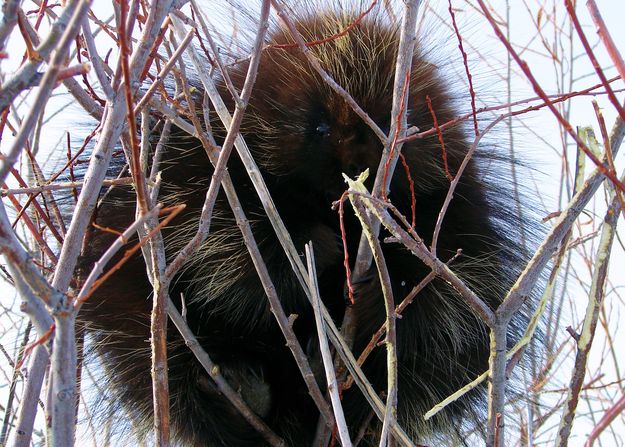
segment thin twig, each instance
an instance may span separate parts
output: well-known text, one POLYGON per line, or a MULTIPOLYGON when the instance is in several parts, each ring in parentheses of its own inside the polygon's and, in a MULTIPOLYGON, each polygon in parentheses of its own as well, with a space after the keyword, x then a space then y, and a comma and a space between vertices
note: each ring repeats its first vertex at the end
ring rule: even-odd
MULTIPOLYGON (((46 191, 53 191, 69 189, 79 189, 83 186, 84 182, 80 181, 76 181, 74 182, 67 182, 51 183, 43 186, 22 188, 4 188, 0 189, 0 196, 6 197, 10 195, 33 194, 37 194, 46 191)), ((121 177, 123 178, 112 179, 103 181, 103 186, 109 186, 128 185, 132 183, 132 178, 128 177, 121 177)))
POLYGON ((351 447, 352 445, 339 394, 339 388, 328 343, 325 325, 321 315, 320 305, 321 301, 318 288, 314 254, 311 241, 305 247, 307 263, 309 270, 309 280, 312 287, 311 292, 314 301, 313 306, 320 349, 328 386, 328 392, 330 396, 336 422, 336 427, 343 447, 351 447))

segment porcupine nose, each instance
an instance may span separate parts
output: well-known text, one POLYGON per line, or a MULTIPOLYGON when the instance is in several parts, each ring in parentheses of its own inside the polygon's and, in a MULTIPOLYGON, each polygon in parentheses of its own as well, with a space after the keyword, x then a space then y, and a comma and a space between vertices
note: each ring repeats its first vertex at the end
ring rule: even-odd
POLYGON ((352 178, 357 176, 369 167, 369 163, 367 161, 367 148, 359 145, 354 145, 350 139, 341 141, 344 145, 339 149, 341 154, 341 162, 342 172, 343 172, 352 178))
POLYGON ((357 176, 363 171, 366 169, 359 163, 349 162, 346 167, 345 172, 350 178, 353 178, 357 176))

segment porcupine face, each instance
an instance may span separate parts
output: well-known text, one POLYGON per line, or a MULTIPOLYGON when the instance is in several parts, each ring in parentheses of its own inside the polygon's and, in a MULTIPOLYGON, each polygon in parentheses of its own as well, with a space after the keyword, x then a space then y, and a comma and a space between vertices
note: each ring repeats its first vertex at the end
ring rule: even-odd
MULTIPOLYGON (((341 173, 355 176, 368 168, 374 172, 382 154, 382 144, 373 132, 342 98, 327 85, 309 64, 297 48, 270 48, 264 52, 244 131, 251 135, 250 139, 253 152, 262 169, 287 181, 311 185, 335 201, 345 188, 341 173)), ((392 33, 382 36, 379 29, 372 29, 372 23, 359 25, 348 35, 310 48, 332 78, 345 88, 356 101, 384 131, 388 132, 391 100, 394 37, 392 33)), ((335 34, 348 25, 335 17, 315 18, 298 23, 305 39, 310 42, 335 34)), ((277 33, 271 37, 270 43, 276 45, 294 43, 286 31, 277 33)))

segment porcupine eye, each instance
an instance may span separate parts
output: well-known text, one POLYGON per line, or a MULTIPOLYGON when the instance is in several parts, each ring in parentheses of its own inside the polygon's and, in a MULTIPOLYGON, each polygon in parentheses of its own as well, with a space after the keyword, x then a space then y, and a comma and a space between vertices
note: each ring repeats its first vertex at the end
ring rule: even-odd
POLYGON ((323 121, 319 121, 321 122, 318 122, 316 127, 315 130, 315 134, 320 137, 328 137, 330 134, 330 130, 331 130, 330 126, 327 122, 323 121))

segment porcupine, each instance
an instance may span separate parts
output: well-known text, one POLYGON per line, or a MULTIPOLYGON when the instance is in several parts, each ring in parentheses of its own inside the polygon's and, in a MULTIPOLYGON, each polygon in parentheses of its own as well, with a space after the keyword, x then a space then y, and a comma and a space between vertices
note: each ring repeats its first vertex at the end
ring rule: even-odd
MULTIPOLYGON (((322 300, 338 324, 346 309, 344 257, 338 215, 330 208, 346 188, 341 173, 354 177, 366 169, 376 172, 383 149, 381 142, 349 105, 318 76, 298 48, 278 48, 275 44, 293 44, 288 30, 272 29, 262 55, 258 75, 241 131, 257 162, 277 208, 298 250, 313 240, 322 300)), ((251 408, 292 446, 311 445, 319 415, 279 329, 225 197, 218 196, 209 237, 172 284, 169 294, 179 307, 183 295, 187 309, 187 322, 205 349, 251 408)), ((440 279, 433 280, 407 308, 397 324, 399 371, 398 421, 418 443, 447 432, 467 417, 479 417, 484 403, 479 390, 453 404, 428 423, 422 415, 435 404, 488 369, 488 331, 455 291, 440 279)), ((438 257, 446 262, 461 250, 451 267, 494 309, 511 281, 520 262, 519 248, 509 235, 522 223, 508 208, 506 186, 485 183, 483 160, 494 160, 479 150, 466 168, 444 220, 438 241, 438 257)), ((137 425, 148 428, 152 407, 149 330, 152 291, 142 257, 135 255, 85 305, 80 317, 107 369, 106 377, 114 395, 137 425)), ((390 127, 393 77, 398 40, 398 25, 375 10, 343 36, 309 48, 325 69, 386 133, 390 127)), ((265 442, 220 393, 173 326, 168 329, 170 391, 172 434, 176 441, 188 446, 259 446, 265 442)), ((318 358, 313 310, 295 277, 236 153, 227 166, 286 314, 298 315, 292 327, 315 364, 318 358)), ((443 130, 446 158, 436 135, 405 143, 403 153, 415 187, 416 231, 430 245, 435 222, 449 187, 449 176, 456 173, 471 143, 462 125, 443 130)), ((160 201, 187 204, 187 208, 163 233, 170 256, 183 246, 195 229, 213 169, 200 143, 175 128, 164 153, 160 201)), ((440 124, 457 116, 450 82, 417 43, 412 64, 407 105, 408 123, 421 129, 433 128, 432 112, 425 102, 428 97, 440 124)), ((369 276, 355 285, 356 337, 354 351, 358 355, 384 321, 384 303, 374 266, 369 276)), ((397 304, 429 273, 429 268, 399 244, 389 243, 382 245, 397 304)), ((134 191, 125 187, 114 187, 96 211, 95 223, 100 227, 123 229, 135 219, 134 191)), ((356 19, 356 13, 325 11, 302 14, 295 24, 308 42, 336 35, 356 19)), ((342 396, 349 428, 356 435, 371 413, 355 385, 342 396)), ((409 216, 412 202, 407 172, 400 166, 392 179, 389 199, 404 214, 409 216)), ((363 369, 377 392, 386 388, 386 351, 379 347, 368 357, 363 369)), ((94 228, 79 268, 84 275, 115 237, 94 228)), ((354 261, 361 229, 352 213, 346 212, 345 223, 349 256, 354 261)), ((246 62, 230 69, 229 75, 240 88, 247 68, 246 62)), ((374 442, 381 425, 374 417, 363 442, 374 442)), ((224 133, 214 121, 214 132, 218 142, 224 133)), ((230 105, 234 102, 223 85, 222 96, 230 105)))

